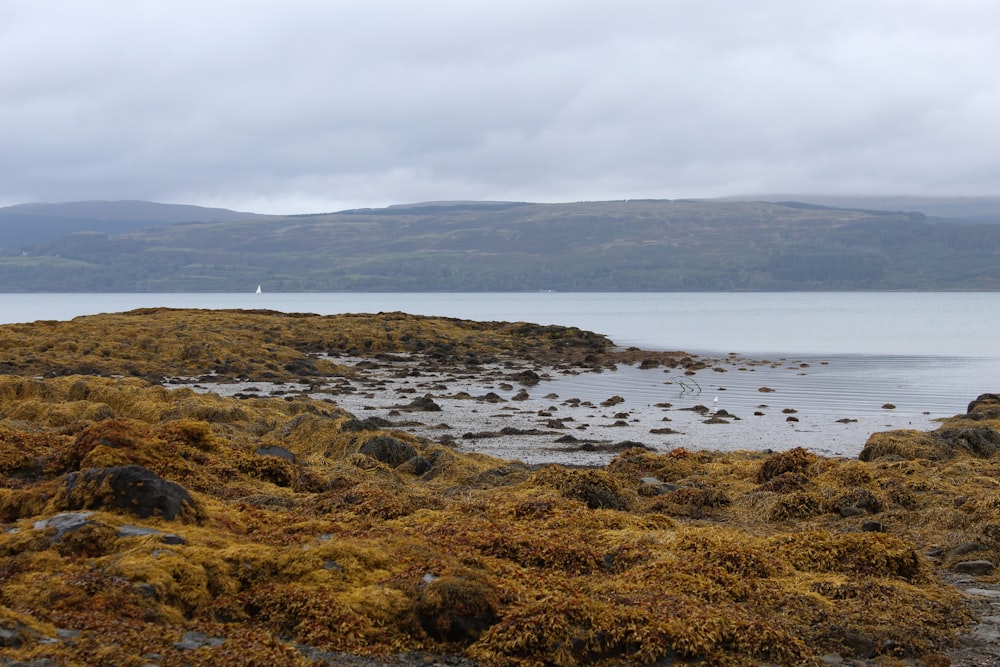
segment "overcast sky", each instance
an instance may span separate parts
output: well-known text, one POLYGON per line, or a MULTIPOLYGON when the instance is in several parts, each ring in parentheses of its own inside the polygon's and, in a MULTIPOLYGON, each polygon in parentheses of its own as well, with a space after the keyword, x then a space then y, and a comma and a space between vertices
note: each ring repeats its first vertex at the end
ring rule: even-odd
POLYGON ((445 199, 552 201, 726 196, 756 193, 1000 195, 1000 3, 995 0, 352 0, 0 0, 0 205, 99 199, 143 199, 277 213, 317 212, 445 199))

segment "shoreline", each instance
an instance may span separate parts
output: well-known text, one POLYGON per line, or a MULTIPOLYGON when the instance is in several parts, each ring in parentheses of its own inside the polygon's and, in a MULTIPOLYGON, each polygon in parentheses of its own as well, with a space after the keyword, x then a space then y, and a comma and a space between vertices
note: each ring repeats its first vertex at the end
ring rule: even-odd
POLYGON ((331 402, 355 414, 387 420, 386 425, 455 447, 532 464, 604 465, 629 442, 662 453, 679 446, 692 450, 733 451, 743 449, 754 451, 783 450, 801 446, 826 456, 857 457, 871 433, 902 428, 929 430, 963 408, 929 396, 926 388, 901 388, 880 380, 900 366, 954 364, 954 359, 842 355, 838 356, 755 359, 732 354, 719 358, 693 357, 692 370, 666 366, 652 353, 632 350, 624 354, 612 353, 602 365, 591 369, 559 367, 527 361, 477 365, 447 364, 417 355, 388 355, 372 358, 329 356, 329 360, 358 370, 359 378, 311 384, 252 382, 218 384, 175 379, 167 386, 193 386, 198 390, 245 397, 306 395, 331 402), (529 373, 530 382, 519 381, 518 373, 529 373))

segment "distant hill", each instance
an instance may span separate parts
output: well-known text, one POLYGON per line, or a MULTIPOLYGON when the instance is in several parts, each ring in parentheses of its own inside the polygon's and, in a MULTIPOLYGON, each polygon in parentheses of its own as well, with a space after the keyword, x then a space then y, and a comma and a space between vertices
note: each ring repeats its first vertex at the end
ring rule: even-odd
POLYGON ((818 203, 717 200, 630 200, 552 204, 517 202, 436 202, 298 216, 245 216, 239 219, 150 226, 124 233, 77 233, 0 257, 0 283, 5 291, 249 291, 259 283, 268 291, 704 291, 733 290, 1000 290, 1000 225, 934 217, 921 212, 832 207, 818 203))
POLYGON ((109 235, 120 234, 149 227, 194 222, 217 222, 253 218, 257 214, 236 212, 227 209, 137 201, 87 201, 66 203, 30 203, 0 208, 0 248, 13 248, 51 242, 72 233, 83 232, 96 232, 109 235))
POLYGON ((930 217, 980 222, 989 222, 1000 223, 1000 197, 930 197, 908 196, 870 196, 796 195, 769 194, 733 197, 724 198, 723 201, 799 202, 838 208, 890 211, 920 212, 930 217))

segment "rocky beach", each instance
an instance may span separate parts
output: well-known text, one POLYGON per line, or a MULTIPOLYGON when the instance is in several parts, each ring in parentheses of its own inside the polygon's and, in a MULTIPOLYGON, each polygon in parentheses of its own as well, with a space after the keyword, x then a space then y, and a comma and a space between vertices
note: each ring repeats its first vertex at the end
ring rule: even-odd
POLYGON ((322 316, 256 311, 144 310, 0 327, 0 664, 71 665, 421 664, 546 665, 991 665, 998 653, 1000 613, 1000 399, 986 386, 962 413, 939 418, 883 402, 869 414, 813 411, 782 396, 796 382, 822 382, 838 360, 716 358, 619 348, 602 336, 572 328, 387 314, 322 316), (844 430, 843 443, 807 447, 811 419, 844 430))

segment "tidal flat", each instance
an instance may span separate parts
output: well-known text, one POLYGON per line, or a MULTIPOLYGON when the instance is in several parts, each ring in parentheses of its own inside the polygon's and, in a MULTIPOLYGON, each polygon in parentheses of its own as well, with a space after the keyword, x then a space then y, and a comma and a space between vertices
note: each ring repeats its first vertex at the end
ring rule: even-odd
POLYGON ((716 433, 754 418, 732 400, 737 374, 753 378, 765 418, 788 420, 779 385, 756 372, 798 378, 808 360, 783 360, 741 371, 750 361, 618 348, 604 336, 571 328, 389 314, 325 316, 254 311, 144 310, 0 327, 0 660, 68 665, 337 665, 359 660, 391 664, 575 665, 705 664, 710 665, 978 665, 996 654, 1000 507, 1000 399, 986 387, 963 411, 933 424, 871 432, 855 455, 826 455, 788 441, 765 447, 700 448, 675 444, 668 433, 627 435, 632 416, 625 394, 586 396, 578 379, 647 373, 665 393, 658 428, 716 433), (520 440, 573 438, 561 464, 481 449, 512 420, 524 418, 520 440), (726 391, 677 389, 707 375, 726 378, 726 391))

